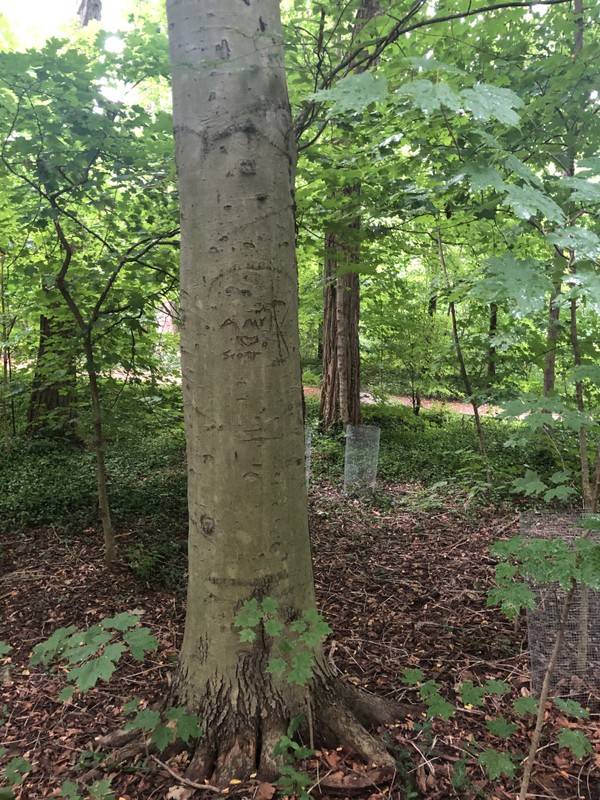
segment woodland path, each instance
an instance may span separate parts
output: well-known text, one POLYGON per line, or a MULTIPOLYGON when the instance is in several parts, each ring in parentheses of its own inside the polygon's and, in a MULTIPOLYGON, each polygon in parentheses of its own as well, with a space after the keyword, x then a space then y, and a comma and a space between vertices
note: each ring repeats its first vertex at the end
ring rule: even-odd
MULTIPOLYGON (((473 406, 469 403, 454 401, 445 401, 434 399, 421 399, 421 408, 441 410, 447 409, 457 413, 468 415, 474 415, 473 406)), ((391 396, 389 399, 392 404, 405 405, 403 406, 412 407, 412 399, 408 396, 391 396)), ((479 409, 481 415, 492 415, 498 413, 499 409, 484 403, 479 409)), ((304 386, 304 392, 305 396, 315 396, 320 394, 320 387, 304 386)), ((370 393, 366 392, 361 392, 361 402, 368 404, 372 404, 376 402, 370 393)))

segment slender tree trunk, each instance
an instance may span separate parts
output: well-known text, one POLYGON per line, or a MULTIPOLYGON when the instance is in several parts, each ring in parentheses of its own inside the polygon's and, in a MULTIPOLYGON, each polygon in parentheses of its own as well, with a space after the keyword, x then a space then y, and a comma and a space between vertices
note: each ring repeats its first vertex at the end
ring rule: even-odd
MULTIPOLYGON (((11 427, 9 421, 9 415, 7 399, 7 395, 11 380, 11 363, 9 339, 14 323, 14 318, 10 321, 6 296, 7 272, 4 252, 0 252, 0 307, 2 338, 3 342, 2 351, 3 384, 1 394, 1 407, 3 434, 7 453, 10 453, 12 446, 11 427)), ((14 424, 14 407, 11 406, 13 420, 12 435, 15 435, 14 424)))
POLYGON ((323 308, 322 361, 322 379, 320 409, 320 419, 324 428, 330 427, 339 417, 339 376, 337 354, 337 278, 335 272, 337 261, 336 251, 337 243, 335 233, 330 233, 326 236, 325 245, 323 292, 323 308))
MULTIPOLYGON (((487 452, 484 433, 479 412, 479 402, 466 367, 459 336, 455 303, 452 299, 449 304, 451 316, 454 343, 461 375, 466 392, 469 397, 473 410, 475 426, 478 440, 479 448, 486 474, 487 484, 493 485, 493 475, 487 452)), ((438 227, 437 236, 438 253, 448 291, 451 289, 440 231, 438 227)))
POLYGON ((316 678, 300 688, 266 671, 275 646, 263 630, 253 643, 242 643, 233 621, 245 600, 277 599, 284 623, 316 605, 308 533, 297 314, 298 296, 294 244, 294 186, 295 147, 285 80, 279 11, 277 0, 203 0, 168 0, 168 12, 173 80, 174 123, 181 206, 182 368, 189 479, 189 574, 187 616, 180 665, 172 696, 200 715, 203 734, 189 768, 190 777, 209 776, 220 785, 255 772, 270 776, 275 769, 272 749, 293 715, 306 710, 316 741, 342 739, 371 760, 393 764, 383 747, 358 724, 355 714, 366 720, 365 704, 355 702, 330 674, 321 648, 315 648, 316 678))
POLYGON ((99 387, 97 375, 94 363, 94 354, 91 336, 91 332, 87 331, 84 335, 84 350, 86 358, 86 368, 89 381, 94 439, 94 447, 96 458, 98 501, 99 505, 99 512, 103 530, 105 560, 108 566, 114 566, 117 562, 117 551, 115 537, 111 519, 107 483, 107 476, 105 462, 105 445, 104 441, 99 387))
POLYGON ((560 327, 559 323, 560 307, 557 301, 561 291, 561 280, 558 279, 551 293, 548 310, 548 321, 546 338, 547 342, 547 347, 544 361, 543 388, 543 395, 547 396, 554 391, 555 383, 556 361, 556 355, 557 345, 560 334, 560 327))
POLYGON ((489 308, 489 321, 488 336, 489 340, 487 366, 487 379, 488 391, 492 389, 496 378, 496 355, 497 351, 494 343, 494 339, 497 333, 498 319, 498 305, 495 303, 490 303, 489 308))

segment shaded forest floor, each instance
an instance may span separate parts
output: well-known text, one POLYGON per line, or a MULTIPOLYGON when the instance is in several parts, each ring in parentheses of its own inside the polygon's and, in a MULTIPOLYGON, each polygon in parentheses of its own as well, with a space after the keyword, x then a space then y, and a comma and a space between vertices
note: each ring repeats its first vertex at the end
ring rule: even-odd
MULTIPOLYGON (((514 754, 517 766, 526 752, 534 725, 532 717, 520 718, 512 709, 512 700, 530 693, 525 621, 508 622, 497 609, 485 607, 495 565, 488 555, 490 543, 518 532, 515 510, 480 507, 470 509, 457 499, 443 502, 415 485, 388 484, 367 500, 344 499, 337 490, 323 483, 311 490, 311 523, 319 606, 334 632, 325 645, 334 668, 351 682, 388 697, 419 702, 418 691, 402 684, 402 670, 415 667, 440 685, 441 694, 458 709, 451 719, 427 722, 419 712, 383 732, 397 758, 398 770, 393 779, 378 784, 376 773, 361 765, 346 751, 320 752, 301 766, 311 775, 313 797, 396 798, 514 800, 518 776, 490 781, 477 761, 479 748, 494 748, 514 754), (477 686, 493 678, 510 684, 511 695, 489 697, 482 707, 463 706, 456 690, 459 683, 470 680, 477 686), (491 734, 485 722, 502 715, 518 728, 507 744, 491 734)), ((123 705, 137 695, 151 706, 163 698, 182 638, 184 616, 183 595, 139 585, 126 570, 114 576, 106 572, 99 556, 99 534, 90 528, 74 539, 43 528, 4 542, 0 552, 0 639, 15 647, 0 663, 0 744, 8 750, 0 764, 17 755, 27 758, 35 766, 15 792, 18 800, 56 796, 65 780, 111 777, 115 799, 140 800, 212 796, 184 788, 164 767, 140 758, 134 768, 125 770, 102 765, 95 739, 123 726, 123 705), (32 647, 63 625, 86 627, 120 611, 136 611, 159 640, 161 648, 140 663, 126 660, 109 681, 65 704, 56 699, 62 687, 61 672, 50 673, 27 664, 32 647)), ((557 800, 600 799, 600 717, 578 722, 550 710, 530 796, 557 800), (564 726, 581 727, 594 744, 594 753, 579 761, 557 744, 557 730, 564 726)), ((270 784, 232 786, 227 796, 270 800, 274 793, 270 784)), ((177 774, 186 766, 181 756, 168 765, 177 774)))

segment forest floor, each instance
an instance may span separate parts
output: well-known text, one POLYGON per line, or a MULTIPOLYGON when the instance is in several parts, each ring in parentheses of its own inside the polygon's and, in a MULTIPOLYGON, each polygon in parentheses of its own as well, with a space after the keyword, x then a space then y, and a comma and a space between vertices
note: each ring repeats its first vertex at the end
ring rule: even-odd
MULTIPOLYGON (((350 682, 389 698, 420 702, 418 690, 402 684, 403 669, 418 668, 457 709, 448 721, 436 718, 430 724, 419 711, 382 732, 397 758, 398 773, 385 779, 344 750, 320 751, 298 767, 309 772, 314 798, 409 799, 515 800, 520 767, 535 725, 532 717, 520 718, 512 708, 512 700, 530 694, 525 619, 510 622, 495 608, 486 608, 486 595, 492 584, 494 564, 488 553, 491 542, 517 533, 516 511, 491 507, 470 508, 457 499, 442 502, 416 485, 385 485, 366 501, 347 498, 327 484, 311 488, 311 523, 319 607, 334 631, 324 646, 334 668, 350 682), (517 770, 513 778, 488 779, 477 758, 482 747, 510 753, 517 770), (482 706, 463 704, 456 686, 470 679, 477 687, 492 679, 506 681, 512 692, 488 697, 482 706), (490 733, 486 723, 500 716, 517 726, 507 743, 490 733)), ((57 796, 64 780, 111 778, 115 799, 142 800, 214 796, 185 787, 175 777, 185 769, 184 755, 166 765, 140 758, 126 770, 103 766, 96 740, 124 725, 123 706, 136 695, 153 707, 165 694, 183 634, 184 596, 137 584, 126 570, 110 575, 102 565, 98 533, 92 529, 73 539, 48 529, 33 530, 5 542, 0 561, 0 640, 13 644, 14 650, 0 661, 0 743, 7 751, 0 764, 20 755, 34 764, 21 786, 15 787, 17 800, 29 800, 57 796), (123 611, 137 612, 159 640, 160 649, 140 663, 126 659, 109 681, 62 704, 56 700, 64 681, 64 669, 52 672, 28 664, 32 648, 59 627, 73 624, 83 628, 123 611)), ((600 716, 579 722, 549 708, 543 742, 533 776, 530 797, 552 800, 600 799, 600 716), (557 731, 563 727, 584 730, 595 750, 579 761, 557 744, 557 731)), ((226 796, 269 800, 276 794, 273 786, 256 782, 230 787, 226 796)))

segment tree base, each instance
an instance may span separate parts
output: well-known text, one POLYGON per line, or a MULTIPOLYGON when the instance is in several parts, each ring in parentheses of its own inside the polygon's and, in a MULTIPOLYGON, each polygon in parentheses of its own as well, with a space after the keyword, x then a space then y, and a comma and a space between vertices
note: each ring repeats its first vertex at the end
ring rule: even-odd
POLYGON ((279 709, 262 710, 250 718, 230 708, 228 714, 221 708, 220 720, 216 720, 213 711, 199 709, 204 735, 198 742, 185 775, 187 779, 196 782, 207 781, 211 784, 222 787, 228 786, 231 780, 245 780, 255 775, 262 781, 273 781, 279 774, 279 764, 273 753, 282 736, 286 736, 290 720, 299 713, 304 713, 304 720, 299 729, 301 739, 307 746, 333 748, 341 745, 352 751, 369 765, 395 769, 395 761, 381 741, 367 729, 391 723, 419 711, 416 707, 382 699, 345 684, 337 678, 329 677, 325 680, 313 680, 312 687, 304 690, 305 708, 290 709, 286 715, 279 709))

